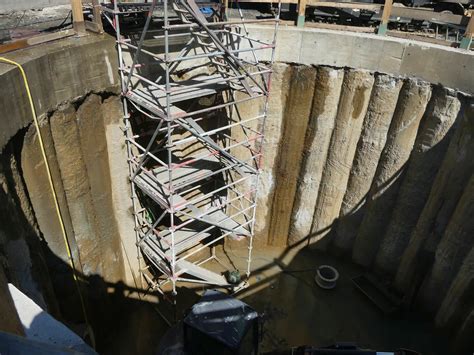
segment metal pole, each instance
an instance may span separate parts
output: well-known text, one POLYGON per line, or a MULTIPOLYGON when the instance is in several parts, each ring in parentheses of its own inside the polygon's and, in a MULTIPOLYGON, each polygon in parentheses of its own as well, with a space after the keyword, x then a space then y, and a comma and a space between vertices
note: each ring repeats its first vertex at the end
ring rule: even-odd
POLYGON ((153 16, 153 12, 156 4, 156 0, 153 0, 150 10, 149 10, 145 25, 140 38, 136 53, 133 60, 130 70, 130 72, 128 75, 127 81, 123 92, 126 93, 130 84, 131 78, 133 75, 134 70, 138 60, 144 40, 153 16))
POLYGON ((169 51, 169 32, 168 25, 169 27, 168 8, 168 0, 164 0, 164 19, 165 51, 165 62, 166 97, 166 115, 168 131, 167 147, 169 188, 170 221, 171 245, 171 274, 173 302, 175 306, 175 319, 176 317, 176 297, 177 293, 176 286, 176 281, 177 277, 176 272, 176 261, 175 238, 175 210, 173 198, 174 192, 172 166, 172 150, 173 142, 170 118, 171 120, 170 83, 170 74, 169 51))
MULTIPOLYGON (((132 148, 130 143, 132 136, 130 121, 130 116, 126 98, 122 97, 122 101, 124 117, 123 116, 124 124, 124 132, 126 139, 127 158, 130 160, 133 156, 132 152, 132 148)), ((113 6, 115 11, 114 18, 114 22, 117 40, 117 47, 119 66, 123 66, 123 55, 122 48, 120 44, 121 35, 120 22, 120 18, 118 14, 118 6, 116 1, 113 6)), ((137 207, 137 197, 134 183, 131 180, 130 189, 134 221, 135 226, 138 226, 137 207)), ((137 257, 140 276, 140 282, 137 282, 135 273, 132 267, 130 271, 136 287, 143 288, 143 277, 141 271, 141 261, 139 248, 137 245, 137 257)), ((122 71, 120 71, 121 86, 123 87, 125 83, 125 78, 122 71)), ((136 244, 138 244, 139 236, 137 229, 135 229, 135 236, 136 244)), ((130 163, 128 165, 129 173, 130 177, 132 173, 132 167, 130 163)))
MULTIPOLYGON (((269 94, 271 86, 271 77, 272 73, 268 73, 267 86, 268 93, 265 97, 262 125, 261 139, 258 143, 259 150, 258 152, 262 157, 263 146, 263 142, 265 130, 265 125, 268 113, 269 99, 269 94)), ((256 208, 254 206, 252 216, 252 222, 250 227, 251 235, 249 239, 248 251, 247 268, 246 276, 248 280, 249 279, 251 271, 250 269, 252 257, 253 243, 253 239, 255 231, 256 213, 256 208)), ((281 0, 280 0, 278 4, 278 10, 274 30, 274 34, 272 43, 273 45, 271 58, 270 63, 273 65, 275 54, 277 36, 279 25, 281 10, 281 0)), ((261 172, 261 159, 258 165, 255 188, 256 190, 254 200, 256 204, 258 194, 258 190, 261 172)))

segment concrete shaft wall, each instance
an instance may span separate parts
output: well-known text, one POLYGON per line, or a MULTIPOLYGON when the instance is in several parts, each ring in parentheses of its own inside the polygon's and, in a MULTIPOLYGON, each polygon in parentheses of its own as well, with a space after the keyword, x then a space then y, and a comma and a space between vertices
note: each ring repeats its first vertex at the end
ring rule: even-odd
MULTIPOLYGON (((60 107, 49 117, 42 122, 42 132, 59 200, 61 214, 65 222, 69 243, 76 261, 81 261, 77 265, 85 276, 99 275, 109 282, 117 282, 125 279, 125 268, 120 237, 133 235, 133 224, 132 215, 122 213, 131 207, 130 199, 117 196, 119 191, 128 198, 126 156, 123 138, 120 126, 121 110, 120 100, 114 96, 104 101, 100 95, 91 94, 76 107, 69 103, 60 107)), ((67 263, 68 257, 59 222, 57 218, 51 192, 48 188, 48 179, 35 128, 32 124, 26 134, 22 151, 22 165, 23 175, 39 226, 50 249, 56 256, 67 263)))
MULTIPOLYGON (((80 281, 87 280, 96 296, 106 291, 105 283, 123 282, 135 286, 132 270, 138 270, 133 219, 131 212, 126 154, 122 128, 122 113, 120 101, 115 95, 118 91, 116 55, 113 38, 105 35, 70 38, 6 54, 5 56, 23 65, 30 85, 60 208, 76 268, 82 276, 80 281)), ((81 319, 77 290, 72 280, 68 254, 57 217, 35 128, 31 124, 32 118, 24 84, 16 67, 1 63, 0 68, 0 109, 6 114, 0 121, 0 206, 0 255, 7 278, 44 308, 54 315, 62 314, 73 319, 81 319)))
MULTIPOLYGON (((409 300, 423 304, 440 326, 458 323, 467 331, 472 328, 472 311, 472 224, 474 129, 473 98, 432 83, 440 81, 448 86, 472 92, 473 72, 457 70, 472 67, 474 56, 445 48, 415 46, 405 41, 323 31, 283 29, 278 36, 277 60, 301 64, 275 64, 264 145, 263 169, 260 180, 256 229, 256 244, 297 248, 315 246, 343 255, 367 268, 393 277, 395 286, 409 300), (425 80, 396 77, 400 74, 417 75, 425 80), (450 62, 456 62, 456 73, 452 73, 450 62), (373 74, 378 70, 395 74, 373 74)), ((97 274, 109 282, 125 281, 133 285, 133 271, 138 269, 131 211, 119 100, 112 95, 107 99, 89 92, 117 92, 115 43, 111 38, 90 36, 80 39, 69 39, 11 54, 11 58, 24 64, 31 84, 69 241, 81 272, 87 275, 97 274)), ((67 262, 67 256, 52 202, 34 128, 21 131, 32 123, 25 92, 17 69, 0 64, 0 106, 10 119, 0 121, 0 148, 3 152, 0 169, 1 207, 0 243, 10 263, 9 272, 41 303, 52 286, 40 278, 41 261, 30 253, 40 248, 35 243, 43 238, 57 262, 49 270, 60 270, 67 262)), ((269 28, 257 28, 259 37, 265 40, 269 28)), ((241 111, 254 112, 256 108, 244 106, 241 111)))
POLYGON ((424 309, 434 316, 443 303, 443 315, 438 316, 438 324, 442 325, 459 313, 447 307, 456 295, 461 296, 469 292, 470 283, 464 279, 453 281, 469 273, 468 251, 473 247, 472 204, 474 193, 469 179, 474 172, 473 97, 417 79, 393 77, 364 70, 277 64, 272 84, 277 93, 271 98, 269 122, 264 145, 267 162, 261 175, 262 187, 259 197, 261 213, 257 213, 257 232, 256 239, 260 245, 287 245, 288 249, 298 249, 305 246, 321 248, 351 258, 354 262, 394 280, 394 285, 412 301, 425 305, 424 309))
MULTIPOLYGON (((412 77, 417 77, 431 83, 440 83, 447 87, 464 91, 473 94, 474 70, 474 53, 470 51, 417 41, 377 35, 344 31, 307 28, 303 29, 291 26, 280 25, 277 37, 277 46, 275 54, 276 61, 309 65, 325 65, 335 67, 348 67, 412 77)), ((252 38, 271 42, 273 38, 273 26, 262 26, 249 24, 247 28, 252 38)), ((267 52, 268 57, 264 59, 270 60, 271 51, 267 52)), ((243 47, 247 44, 242 42, 243 47)))

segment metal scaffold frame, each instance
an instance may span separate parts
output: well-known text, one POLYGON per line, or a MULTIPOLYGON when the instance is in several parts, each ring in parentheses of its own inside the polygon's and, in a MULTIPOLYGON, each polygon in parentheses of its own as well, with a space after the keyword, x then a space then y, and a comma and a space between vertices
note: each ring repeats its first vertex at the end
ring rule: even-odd
POLYGON ((215 258, 215 246, 228 238, 238 240, 247 239, 248 247, 246 278, 239 287, 245 287, 249 278, 255 225, 257 192, 262 158, 263 132, 268 109, 268 101, 281 3, 273 19, 246 20, 239 7, 237 20, 226 19, 224 6, 219 3, 197 3, 193 0, 154 0, 150 3, 115 3, 103 5, 103 14, 116 33, 120 76, 122 88, 124 118, 137 248, 142 278, 152 288, 164 294, 163 288, 166 284, 176 296, 177 282, 191 282, 227 287, 231 286, 223 276, 205 268, 203 264, 215 258), (273 21, 274 35, 268 42, 251 37, 246 24, 273 21), (210 256, 203 256, 205 250, 210 250, 210 256))

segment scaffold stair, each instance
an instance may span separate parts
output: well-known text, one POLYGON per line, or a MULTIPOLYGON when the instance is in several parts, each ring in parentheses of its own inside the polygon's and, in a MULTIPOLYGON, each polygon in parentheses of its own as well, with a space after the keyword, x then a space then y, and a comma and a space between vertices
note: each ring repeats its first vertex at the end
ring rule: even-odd
POLYGON ((167 187, 170 182, 169 170, 163 166, 150 170, 142 168, 138 174, 134 177, 133 182, 147 195, 164 209, 170 210, 172 206, 175 211, 179 211, 188 206, 189 202, 178 192, 182 189, 225 171, 234 169, 242 175, 246 173, 252 173, 249 167, 235 158, 231 160, 233 157, 217 145, 214 141, 210 140, 219 150, 210 153, 209 155, 194 159, 192 157, 181 162, 174 164, 172 168, 172 182, 174 189, 172 205, 170 203, 170 192, 167 187))
MULTIPOLYGON (((227 216, 223 211, 214 208, 208 211, 205 211, 195 206, 179 194, 175 193, 172 195, 173 203, 172 207, 174 211, 182 211, 186 209, 190 210, 189 215, 202 222, 219 227, 225 231, 231 231, 230 236, 236 239, 240 239, 240 236, 247 236, 249 235, 246 229, 242 227, 232 219, 227 216)), ((164 188, 155 183, 144 171, 136 176, 135 181, 136 185, 146 194, 163 208, 171 211, 169 194, 166 194, 164 188)))
MULTIPOLYGON (((214 175, 216 171, 220 171, 224 165, 222 163, 216 155, 211 153, 210 155, 202 157, 189 157, 180 162, 174 155, 172 159, 176 161, 172 168, 172 182, 175 189, 178 190, 189 185, 189 184, 198 182, 206 179, 214 175)), ((156 179, 161 185, 165 185, 169 183, 169 170, 165 166, 161 166, 152 170, 156 179)))
POLYGON ((207 283, 225 287, 229 285, 224 276, 221 275, 187 261, 188 260, 179 260, 176 265, 178 274, 187 274, 195 277, 207 283))
MULTIPOLYGON (((174 0, 174 9, 184 23, 189 23, 194 22, 198 24, 200 29, 204 30, 205 34, 195 35, 195 39, 198 44, 200 44, 203 51, 209 54, 212 51, 218 51, 222 53, 221 55, 211 58, 211 62, 220 74, 224 77, 232 76, 232 72, 234 76, 238 76, 243 73, 247 73, 247 71, 242 64, 229 49, 227 45, 222 42, 217 33, 212 29, 207 26, 208 22, 201 12, 194 0, 174 0), (221 66, 224 62, 228 70, 224 70, 221 66), (216 63, 216 58, 219 58, 222 63, 216 63), (204 44, 203 39, 207 39, 210 41, 204 44)), ((246 77, 238 79, 246 91, 251 96, 256 96, 256 94, 249 83, 246 77)))
MULTIPOLYGON (((166 92, 162 89, 152 87, 138 88, 127 92, 126 96, 137 105, 145 107, 149 111, 161 118, 172 120, 183 116, 186 112, 176 105, 184 101, 195 99, 215 94, 229 88, 229 84, 236 84, 232 82, 233 78, 225 78, 220 74, 214 74, 209 76, 190 79, 185 82, 176 82, 171 85, 170 94, 170 107, 167 112, 167 104, 166 92), (187 87, 186 82, 195 86, 187 87), (167 117, 166 112, 170 113, 171 117, 167 117)), ((253 95, 262 96, 261 90, 257 87, 252 86, 250 89, 253 95)))
MULTIPOLYGON (((196 225, 194 227, 186 226, 181 228, 174 233, 175 243, 175 253, 177 255, 199 244, 203 240, 209 237, 211 234, 207 232, 199 231, 196 225)), ((144 244, 151 248, 157 257, 168 260, 172 257, 171 244, 171 232, 168 230, 158 232, 158 235, 154 233, 144 236, 140 242, 140 244, 144 244)))
MULTIPOLYGON (((177 81, 170 83, 170 103, 175 104, 184 101, 198 98, 218 93, 228 87, 225 80, 218 74, 212 74, 214 75, 199 76, 181 81, 177 81)), ((149 93, 153 94, 145 97, 152 102, 154 102, 160 107, 166 108, 166 91, 150 85, 143 89, 138 89, 143 93, 149 93)))
MULTIPOLYGON (((198 265, 192 263, 184 259, 176 261, 175 272, 176 276, 179 276, 183 274, 187 274, 197 278, 208 283, 220 286, 229 286, 224 276, 208 270, 198 265)), ((157 267, 168 274, 171 274, 168 264, 156 251, 156 246, 151 244, 151 238, 147 238, 145 242, 140 245, 142 250, 145 254, 152 262, 157 267)))

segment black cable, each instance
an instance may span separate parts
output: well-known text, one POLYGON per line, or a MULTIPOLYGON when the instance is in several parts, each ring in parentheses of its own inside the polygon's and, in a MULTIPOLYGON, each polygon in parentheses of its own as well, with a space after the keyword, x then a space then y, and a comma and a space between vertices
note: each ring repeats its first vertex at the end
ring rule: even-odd
MULTIPOLYGON (((56 26, 47 28, 48 29, 41 30, 41 32, 53 31, 58 29, 62 28, 68 19, 72 14, 72 10, 70 10, 68 14, 60 24, 56 26)), ((71 16, 71 20, 72 22, 72 18, 71 16)))
POLYGON ((13 28, 14 30, 18 28, 21 22, 25 15, 26 11, 27 10, 24 10, 22 15, 18 21, 15 27, 13 28))

